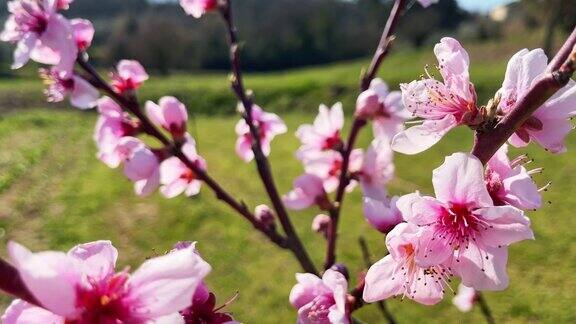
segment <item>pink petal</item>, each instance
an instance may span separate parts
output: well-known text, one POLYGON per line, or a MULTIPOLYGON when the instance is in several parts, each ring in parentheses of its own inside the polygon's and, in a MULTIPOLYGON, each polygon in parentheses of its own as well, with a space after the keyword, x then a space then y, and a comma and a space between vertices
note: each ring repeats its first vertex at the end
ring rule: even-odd
POLYGON ((28 34, 21 40, 17 44, 14 54, 14 62, 11 67, 13 69, 18 69, 24 66, 30 59, 30 54, 37 41, 37 38, 35 34, 28 34))
POLYGON ((502 183, 506 194, 504 199, 508 204, 521 209, 531 210, 540 208, 542 203, 542 197, 536 185, 524 167, 516 167, 507 178, 503 179, 502 183))
POLYGON ((144 316, 151 317, 159 317, 183 310, 190 305, 195 291, 198 286, 211 270, 210 265, 203 260, 195 251, 195 245, 187 248, 173 251, 168 254, 148 260, 135 272, 127 284, 131 287, 130 300, 140 305, 144 316))
POLYGON ((72 28, 75 40, 80 49, 83 50, 87 49, 91 44, 95 33, 94 28, 92 24, 89 20, 83 19, 72 19, 70 21, 72 28))
POLYGON ((397 202, 397 207, 400 211, 404 219, 409 222, 421 226, 428 225, 434 223, 441 214, 445 211, 445 207, 442 203, 431 197, 421 196, 419 192, 406 195, 400 197, 397 202))
POLYGON ((463 153, 455 153, 450 156, 446 157, 445 162, 438 168, 433 171, 433 184, 437 199, 446 203, 452 203, 463 204, 471 206, 492 206, 493 202, 487 190, 484 180, 484 168, 481 162, 475 157, 471 155, 463 153))
POLYGON ((252 150, 252 143, 251 139, 245 136, 241 136, 237 139, 236 143, 236 147, 235 149, 237 154, 242 160, 246 162, 250 162, 254 158, 254 154, 252 150))
POLYGON ((294 210, 301 210, 309 207, 315 203, 314 197, 307 195, 302 188, 296 188, 285 195, 284 194, 283 201, 287 208, 294 210))
POLYGON ((145 105, 145 109, 147 117, 157 126, 162 127, 166 127, 167 124, 164 118, 161 107, 155 103, 151 101, 147 101, 145 105))
POLYGON ((439 142, 442 137, 452 129, 457 126, 457 121, 453 115, 446 115, 442 120, 426 120, 420 125, 411 127, 395 135, 392 141, 392 150, 405 154, 417 154, 426 150, 438 142, 439 142))
POLYGON ((64 317, 72 317, 76 312, 76 290, 80 279, 80 275, 71 259, 65 253, 49 251, 45 252, 33 253, 18 243, 13 242, 9 242, 8 247, 8 251, 11 259, 21 275, 23 281, 34 296, 47 310, 64 317))
POLYGON ((322 280, 318 277, 312 274, 306 273, 297 273, 296 275, 297 283, 292 289, 289 296, 289 300, 292 306, 296 308, 300 308, 312 301, 316 296, 323 294, 329 293, 330 291, 324 284, 322 280))
POLYGON ((82 109, 93 108, 97 103, 100 96, 99 91, 88 82, 81 78, 76 76, 73 77, 74 83, 74 88, 71 94, 71 104, 76 107, 82 109))
POLYGON ((452 265, 455 270, 456 274, 460 276, 464 285, 471 287, 477 290, 492 290, 497 291, 505 289, 508 285, 509 280, 506 269, 508 254, 507 247, 487 247, 470 244, 468 248, 460 249, 457 253, 459 262, 453 262, 452 265))
POLYGON ((391 201, 387 201, 379 200, 368 197, 363 197, 363 210, 365 218, 374 228, 383 233, 387 233, 403 220, 402 215, 396 206, 397 197, 392 199, 391 201))
POLYGON ((144 68, 138 61, 132 60, 121 60, 117 66, 117 71, 121 78, 125 80, 130 79, 137 83, 141 83, 148 80, 149 76, 146 72, 144 68))
POLYGON ((65 324, 66 319, 42 308, 34 306, 16 298, 6 310, 1 319, 3 324, 34 324, 38 323, 55 324, 65 324))
POLYGON ((468 80, 469 57, 468 53, 456 39, 448 37, 445 37, 440 40, 440 43, 436 44, 434 48, 434 52, 438 60, 440 67, 440 71, 445 81, 450 79, 454 76, 462 77, 468 80))
POLYGON ((369 303, 387 299, 399 294, 402 291, 404 282, 401 277, 394 278, 395 272, 398 265, 393 259, 391 255, 388 255, 370 267, 365 278, 365 285, 363 293, 363 300, 369 303))
POLYGON ((476 210, 474 214, 481 216, 490 226, 482 234, 481 239, 484 245, 495 247, 509 245, 516 242, 529 239, 534 239, 534 234, 530 227, 530 221, 521 210, 511 206, 499 206, 497 207, 489 207, 476 210))
POLYGON ((160 183, 160 173, 157 167, 153 172, 148 178, 139 180, 135 182, 134 187, 135 192, 138 196, 143 197, 149 196, 151 194, 157 189, 160 183))
POLYGON ((166 124, 166 127, 170 127, 171 125, 175 125, 179 126, 181 125, 185 125, 188 119, 188 116, 186 108, 182 103, 175 98, 167 96, 160 99, 159 103, 162 108, 162 112, 164 116, 164 120, 166 124))
POLYGON ((458 285, 458 292, 456 296, 452 299, 453 304, 462 312, 467 312, 471 311, 476 301, 476 290, 472 288, 466 286, 462 284, 458 285))
POLYGON ((116 249, 110 241, 97 241, 93 242, 77 245, 68 252, 68 256, 72 257, 76 262, 76 266, 82 274, 90 278, 98 280, 106 277, 106 276, 114 274, 118 253, 116 249))

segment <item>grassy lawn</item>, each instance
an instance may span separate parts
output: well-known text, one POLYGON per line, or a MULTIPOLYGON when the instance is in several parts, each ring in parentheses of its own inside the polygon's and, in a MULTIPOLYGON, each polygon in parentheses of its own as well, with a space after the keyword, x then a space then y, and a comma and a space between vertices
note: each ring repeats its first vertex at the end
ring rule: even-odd
MULTIPOLYGON (((222 301, 239 290, 241 298, 230 307, 239 320, 248 323, 294 322, 295 314, 287 300, 298 266, 289 253, 275 248, 204 188, 200 196, 190 199, 182 197, 168 200, 156 195, 146 199, 136 197, 120 170, 110 170, 96 159, 92 135, 96 114, 68 109, 38 109, 44 106, 39 80, 20 79, 0 80, 0 238, 0 254, 4 255, 7 240, 17 240, 36 250, 69 248, 76 243, 109 238, 120 250, 120 267, 127 265, 137 266, 147 257, 163 253, 179 240, 196 240, 203 255, 215 268, 208 281, 222 301)), ((551 202, 540 211, 530 214, 537 241, 519 243, 511 248, 509 271, 512 278, 510 288, 503 292, 485 294, 499 322, 523 323, 528 322, 564 323, 576 322, 573 306, 576 301, 576 247, 574 238, 576 200, 569 194, 576 180, 576 140, 571 137, 568 154, 554 157, 531 145, 528 151, 535 160, 534 166, 544 166, 546 171, 536 179, 541 185, 551 180, 554 184, 545 198, 551 202)), ((174 95, 186 102, 194 117, 190 127, 209 166, 210 173, 250 206, 267 202, 253 165, 245 165, 233 153, 235 138, 234 100, 226 84, 226 74, 177 75, 151 79, 142 90, 142 99, 156 99, 163 95, 174 95)), ((248 75, 248 86, 256 91, 257 99, 266 109, 281 113, 291 132, 274 140, 271 160, 280 191, 287 192, 293 179, 303 171, 293 155, 298 143, 293 134, 299 124, 312 121, 319 103, 342 101, 349 113, 356 98, 359 73, 366 60, 278 73, 248 75)), ((418 189, 431 193, 431 171, 442 163, 443 157, 457 150, 466 151, 470 149, 471 131, 460 128, 429 151, 416 157, 396 156, 397 178, 390 185, 391 194, 404 194, 418 189)), ((346 263, 354 275, 363 269, 357 238, 363 235, 369 240, 373 259, 377 260, 385 254, 383 237, 369 227, 362 217, 359 192, 347 196, 342 219, 338 261, 346 263)), ((481 102, 486 102, 500 85, 508 58, 519 47, 518 42, 508 42, 494 51, 496 44, 471 45, 472 74, 481 102)), ((449 297, 436 307, 420 306, 408 300, 390 300, 389 306, 402 323, 480 322, 479 311, 462 315, 452 306, 449 297)), ((392 85, 416 79, 423 71, 423 64, 435 62, 429 52, 401 52, 391 57, 382 67, 382 75, 392 85)), ((293 221, 317 264, 322 264, 325 242, 309 229, 316 210, 292 214, 293 221)), ((366 307, 356 314, 364 323, 382 322, 376 307, 366 307)), ((370 133, 365 131, 359 143, 366 147, 370 133)))
MULTIPOLYGON (((181 240, 198 240, 200 251, 215 268, 208 281, 222 299, 240 290, 240 299, 231 308, 240 320, 250 323, 275 323, 295 316, 287 301, 287 295, 294 282, 294 273, 300 270, 289 254, 273 247, 225 206, 219 204, 207 189, 198 198, 188 199, 183 197, 167 200, 157 195, 147 199, 137 198, 119 170, 108 169, 94 158, 95 150, 90 139, 95 115, 68 111, 30 110, 5 116, 0 122, 0 145, 5 149, 0 152, 0 225, 2 229, 1 252, 7 240, 17 240, 35 249, 66 249, 79 242, 110 238, 121 251, 120 265, 137 265, 147 257, 167 250, 175 242, 181 240)), ((508 322, 574 322, 576 317, 572 309, 575 300, 576 280, 574 276, 576 253, 573 230, 576 220, 572 214, 576 201, 567 195, 576 180, 576 167, 570 155, 553 157, 536 148, 529 148, 530 154, 547 169, 538 182, 553 181, 553 188, 545 197, 553 203, 531 215, 537 240, 516 245, 511 248, 509 270, 512 278, 510 288, 504 292, 486 294, 497 318, 508 322)), ((208 161, 211 173, 251 206, 266 201, 252 165, 243 165, 233 154, 235 117, 199 117, 195 130, 201 151, 208 161)), ((462 129, 450 136, 433 149, 415 158, 397 156, 398 178, 389 186, 392 194, 403 194, 420 188, 425 192, 431 191, 431 171, 441 163, 444 156, 455 150, 466 150, 469 146, 470 131, 462 129)), ((358 273, 362 263, 356 241, 361 234, 369 239, 374 260, 384 255, 383 237, 373 231, 365 222, 360 210, 360 195, 356 192, 347 199, 341 225, 340 260, 349 265, 352 273, 358 273)), ((403 323, 423 321, 444 322, 481 321, 478 313, 460 314, 452 306, 449 298, 436 307, 424 307, 408 301, 392 300, 389 305, 403 323)), ((276 139, 271 159, 281 191, 286 193, 292 180, 301 170, 292 153, 299 143, 290 133, 276 139)), ((321 262, 325 243, 308 229, 316 210, 293 214, 294 221, 315 261, 321 262)), ((284 116, 292 132, 298 124, 313 118, 310 114, 289 113, 284 116)), ((358 313, 358 317, 368 323, 378 322, 380 318, 375 308, 367 307, 358 313)), ((360 144, 367 145, 369 138, 365 135, 360 144)), ((576 150, 576 143, 571 140, 570 151, 576 150)))

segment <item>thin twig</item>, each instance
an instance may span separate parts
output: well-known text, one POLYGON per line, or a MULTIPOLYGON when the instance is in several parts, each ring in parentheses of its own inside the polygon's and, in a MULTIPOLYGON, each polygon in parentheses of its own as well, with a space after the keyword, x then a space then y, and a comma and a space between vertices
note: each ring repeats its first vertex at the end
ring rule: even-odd
MULTIPOLYGON (((371 267, 373 263, 371 259, 369 250, 368 245, 364 237, 360 237, 358 241, 360 246, 365 264, 367 268, 371 267)), ((383 300, 376 303, 382 314, 388 322, 389 324, 393 324, 397 323, 393 315, 388 309, 386 304, 384 300, 383 300)))
MULTIPOLYGON (((345 147, 343 151, 341 171, 338 189, 337 190, 334 210, 330 213, 332 224, 328 233, 328 243, 325 262, 325 269, 329 268, 336 262, 336 247, 339 217, 347 187, 350 180, 348 170, 350 160, 350 156, 354 148, 355 143, 359 133, 366 124, 365 120, 359 118, 355 118, 345 147)), ((396 0, 395 4, 391 11, 378 46, 375 52, 369 68, 362 78, 360 87, 361 91, 367 90, 371 82, 376 75, 382 63, 389 52, 394 36, 393 36, 401 14, 406 6, 406 0, 396 0)))
POLYGON ((207 185, 215 194, 218 199, 224 202, 241 215, 241 216, 252 224, 254 228, 266 235, 269 239, 281 248, 288 248, 287 240, 272 228, 258 221, 242 202, 238 201, 230 194, 215 180, 209 176, 207 172, 203 170, 186 156, 182 151, 180 147, 174 143, 161 132, 154 125, 142 111, 137 100, 128 98, 115 92, 111 87, 85 59, 80 56, 76 63, 90 76, 89 81, 95 86, 107 94, 126 110, 136 116, 140 121, 145 132, 158 140, 168 148, 171 148, 173 154, 178 158, 189 168, 193 171, 195 175, 207 185))
POLYGON ((486 320, 487 324, 494 324, 496 323, 494 318, 489 307, 485 298, 481 292, 477 291, 476 294, 477 301, 481 311, 486 320))
POLYGON ((540 79, 533 83, 531 87, 523 97, 519 98, 511 112, 506 115, 493 129, 483 130, 478 130, 475 135, 475 142, 472 150, 472 154, 479 158, 485 165, 495 153, 524 122, 554 94, 568 84, 568 83, 576 69, 576 27, 573 33, 567 40, 561 50, 554 58, 549 65, 546 72, 540 79))

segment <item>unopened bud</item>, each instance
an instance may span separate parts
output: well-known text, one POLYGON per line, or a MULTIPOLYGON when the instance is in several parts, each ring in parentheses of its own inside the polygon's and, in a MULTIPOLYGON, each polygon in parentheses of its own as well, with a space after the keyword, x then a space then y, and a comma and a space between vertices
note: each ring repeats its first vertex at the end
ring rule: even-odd
POLYGON ((357 100, 355 116, 362 119, 371 119, 377 114, 383 104, 380 102, 378 94, 372 89, 368 89, 360 94, 357 100))
POLYGON ((255 209, 255 216, 258 221, 263 224, 267 227, 274 227, 275 225, 275 217, 271 209, 266 205, 258 205, 255 209))
POLYGON ((313 220, 311 227, 314 232, 326 234, 331 223, 331 218, 328 216, 324 214, 318 214, 313 220))

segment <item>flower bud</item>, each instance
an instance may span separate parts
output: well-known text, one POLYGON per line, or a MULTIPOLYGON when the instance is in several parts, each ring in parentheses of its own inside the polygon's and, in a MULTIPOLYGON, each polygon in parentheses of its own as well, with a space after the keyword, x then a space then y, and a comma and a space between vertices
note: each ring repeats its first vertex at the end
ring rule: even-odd
POLYGON ((258 205, 255 209, 255 216, 258 221, 263 224, 267 227, 274 227, 275 225, 275 218, 274 214, 270 208, 266 205, 258 205))
POLYGON ((349 272, 347 268, 344 264, 339 263, 335 263, 330 269, 338 272, 342 274, 346 279, 347 280, 349 280, 350 276, 349 277, 349 272))
POLYGON ((355 116, 359 118, 364 119, 370 119, 374 117, 380 109, 382 103, 380 102, 378 94, 372 89, 368 89, 360 94, 357 100, 355 116))
POLYGON ((314 232, 326 234, 331 223, 331 218, 328 216, 324 214, 318 214, 313 220, 312 225, 311 227, 314 232))

